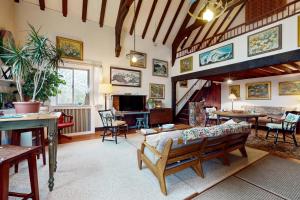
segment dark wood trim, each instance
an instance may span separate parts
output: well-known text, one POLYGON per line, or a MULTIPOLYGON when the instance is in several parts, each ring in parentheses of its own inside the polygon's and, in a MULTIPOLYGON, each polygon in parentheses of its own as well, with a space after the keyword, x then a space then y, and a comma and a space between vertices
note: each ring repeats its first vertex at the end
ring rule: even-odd
POLYGON ((130 32, 129 31, 130 35, 132 35, 135 27, 136 23, 138 17, 142 2, 144 1, 140 0, 139 0, 137 4, 137 5, 134 17, 131 25, 130 32))
POLYGON ((102 0, 101 7, 100 16, 99 23, 100 27, 103 27, 104 23, 105 15, 106 8, 107 0, 102 0))
POLYGON ((177 18, 180 11, 183 6, 183 4, 185 1, 186 0, 181 0, 181 1, 177 9, 170 25, 164 38, 163 43, 164 44, 165 44, 172 29, 177 18))
POLYGON ((154 0, 152 4, 152 5, 148 18, 143 31, 142 38, 144 39, 148 29, 150 23, 155 9, 156 5, 158 1, 159 0, 154 0))
POLYGON ((43 10, 45 10, 45 0, 39 0, 40 9, 43 10))
POLYGON ((62 0, 62 12, 64 17, 67 17, 68 9, 68 0, 62 0))
POLYGON ((88 0, 83 0, 82 13, 82 21, 85 22, 86 22, 87 16, 87 10, 88 4, 88 0))
POLYGON ((19 3, 20 0, 13 0, 17 3, 19 3))
POLYGON ((191 33, 187 36, 186 37, 182 43, 180 48, 183 49, 186 43, 189 39, 191 35, 191 33))
POLYGON ((174 78, 172 77, 171 87, 172 95, 172 109, 173 119, 177 118, 176 117, 176 96, 177 96, 176 94, 177 90, 176 92, 176 87, 177 81, 172 79, 174 78))
POLYGON ((163 13, 161 17, 158 25, 152 40, 154 41, 152 42, 155 42, 159 32, 162 24, 164 20, 170 5, 171 1, 172 0, 168 0, 164 9, 163 13))

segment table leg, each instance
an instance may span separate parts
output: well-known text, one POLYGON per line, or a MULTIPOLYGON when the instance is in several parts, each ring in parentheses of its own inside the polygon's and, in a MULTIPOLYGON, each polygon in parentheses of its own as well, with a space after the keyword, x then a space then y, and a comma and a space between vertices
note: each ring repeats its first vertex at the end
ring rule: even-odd
POLYGON ((256 130, 255 131, 255 136, 257 136, 258 130, 258 117, 255 117, 256 130))
POLYGON ((148 119, 148 114, 144 114, 145 121, 145 125, 147 129, 149 128, 148 119))
POLYGON ((220 123, 220 115, 217 115, 217 125, 221 124, 220 123))
POLYGON ((50 191, 52 191, 54 186, 54 174, 56 163, 56 154, 57 144, 56 146, 57 140, 57 133, 56 128, 57 130, 56 121, 57 120, 49 120, 48 132, 49 148, 49 175, 48 186, 50 191))

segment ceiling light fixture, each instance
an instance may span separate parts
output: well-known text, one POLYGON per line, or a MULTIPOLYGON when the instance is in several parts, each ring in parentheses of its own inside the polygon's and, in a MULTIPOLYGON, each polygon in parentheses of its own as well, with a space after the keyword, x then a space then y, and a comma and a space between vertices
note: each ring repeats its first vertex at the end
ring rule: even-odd
POLYGON ((233 82, 233 81, 230 76, 230 72, 229 74, 229 78, 227 80, 227 84, 232 84, 233 82))

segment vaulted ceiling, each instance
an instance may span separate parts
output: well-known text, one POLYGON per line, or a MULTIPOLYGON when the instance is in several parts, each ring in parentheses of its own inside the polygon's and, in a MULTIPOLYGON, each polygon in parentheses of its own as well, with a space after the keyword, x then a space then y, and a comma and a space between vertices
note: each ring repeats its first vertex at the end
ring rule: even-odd
POLYGON ((116 36, 116 57, 121 50, 120 39, 121 30, 128 32, 132 35, 135 26, 136 34, 144 38, 150 39, 156 43, 161 43, 169 46, 173 46, 174 51, 202 41, 210 37, 227 29, 233 22, 244 6, 245 0, 233 0, 232 7, 229 7, 223 15, 214 21, 206 24, 198 23, 188 15, 188 9, 197 11, 201 4, 201 0, 196 0, 194 4, 190 7, 189 0, 135 0, 136 8, 136 16, 134 13, 134 0, 47 0, 13 0, 16 2, 25 2, 34 4, 42 10, 47 9, 58 11, 65 17, 72 16, 78 17, 78 20, 95 22, 99 24, 99 28, 106 26, 115 28, 116 36), (193 25, 191 29, 185 30, 191 25, 193 25))

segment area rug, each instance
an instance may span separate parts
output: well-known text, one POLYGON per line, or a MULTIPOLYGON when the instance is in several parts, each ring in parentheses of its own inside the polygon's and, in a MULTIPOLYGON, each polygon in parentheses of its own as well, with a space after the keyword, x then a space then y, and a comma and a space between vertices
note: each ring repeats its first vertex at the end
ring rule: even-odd
MULTIPOLYGON (((250 147, 270 152, 270 154, 276 155, 285 158, 291 158, 300 159, 300 147, 296 147, 293 143, 288 143, 278 142, 275 146, 274 142, 274 138, 270 138, 266 139, 265 140, 266 132, 267 131, 261 130, 258 132, 258 136, 255 136, 254 131, 252 131, 252 133, 248 138, 247 143, 246 145, 250 147)), ((297 136, 297 140, 299 145, 300 145, 300 137, 298 134, 297 136)), ((287 141, 292 142, 292 140, 287 138, 287 141)), ((274 134, 270 134, 271 137, 274 134)))
MULTIPOLYGON (((136 134, 130 134, 127 140, 120 138, 118 144, 107 141, 103 143, 98 139, 59 145, 58 154, 58 169, 55 175, 55 184, 53 192, 49 192, 47 187, 48 175, 48 166, 43 167, 40 160, 38 164, 39 182, 41 199, 58 200, 96 200, 103 199, 107 200, 112 199, 132 200, 163 199, 183 199, 193 194, 204 190, 244 168, 268 154, 267 152, 250 148, 247 148, 249 158, 243 158, 237 150, 230 155, 231 166, 223 166, 219 160, 215 160, 204 162, 204 170, 205 178, 198 177, 192 169, 187 169, 173 175, 168 176, 166 179, 168 193, 167 197, 162 194, 157 180, 150 170, 144 167, 139 171, 137 164, 136 152, 144 138, 140 135, 136 134)), ((29 190, 28 168, 26 162, 21 162, 18 175, 11 172, 10 190, 20 192, 29 190)))

